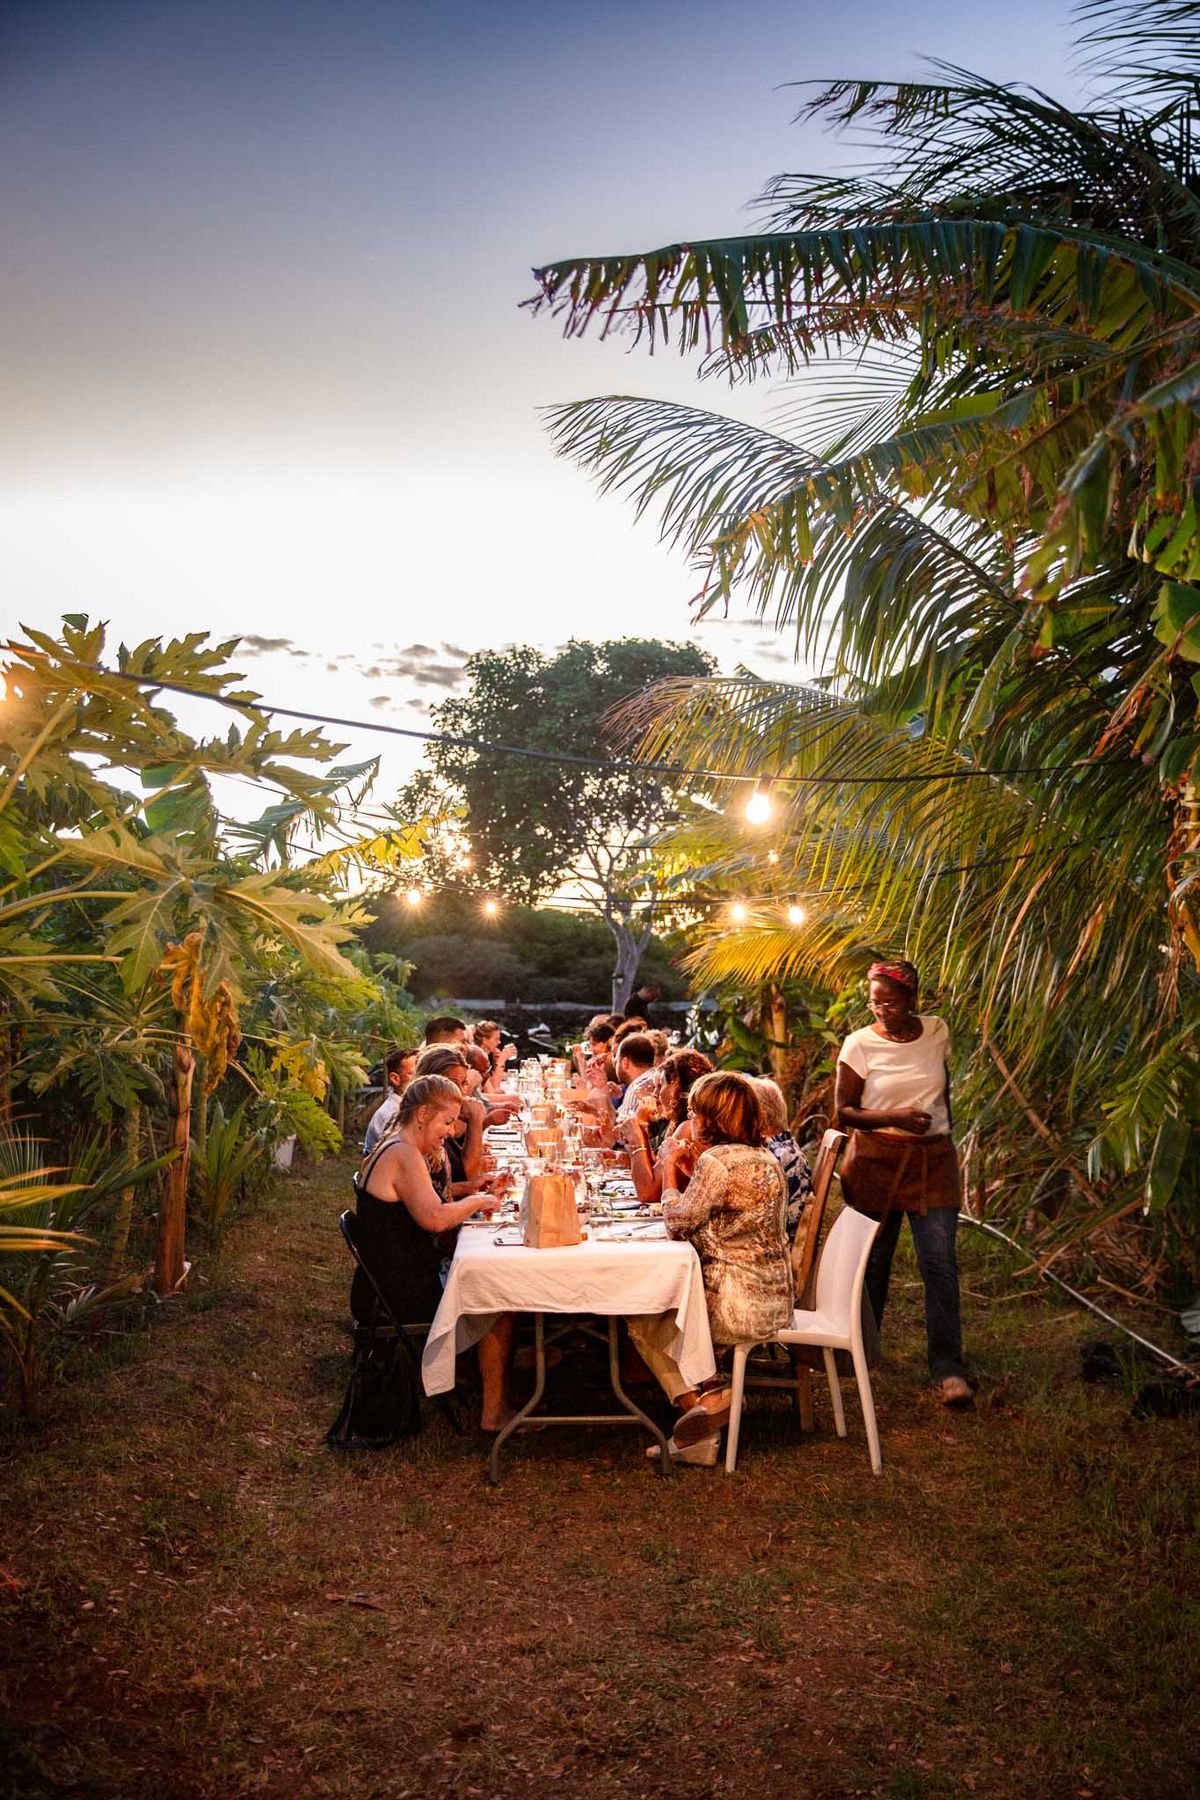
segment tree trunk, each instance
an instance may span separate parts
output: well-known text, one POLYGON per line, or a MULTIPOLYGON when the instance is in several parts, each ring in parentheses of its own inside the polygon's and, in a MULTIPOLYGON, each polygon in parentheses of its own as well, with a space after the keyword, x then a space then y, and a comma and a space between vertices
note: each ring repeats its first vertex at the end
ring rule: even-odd
POLYGON ((770 1069, 773 1077, 782 1088, 787 1075, 787 1045, 788 1025, 786 1004, 780 988, 772 983, 769 993, 768 1017, 770 1069))
POLYGON ((195 1063, 190 1041, 182 1036, 175 1041, 173 1051, 173 1070, 169 1090, 170 1131, 168 1149, 178 1153, 166 1170, 162 1203, 160 1210, 154 1285, 160 1295, 169 1295, 176 1290, 183 1278, 192 1083, 195 1063))
POLYGON ((196 1052, 192 1091, 191 1122, 191 1136, 193 1149, 199 1166, 203 1166, 205 1160, 209 1119, 210 1097, 206 1092, 205 1077, 205 1058, 196 1052))
MULTIPOLYGON (((131 1226, 135 1188, 131 1184, 120 1190, 113 1219, 113 1232, 102 1280, 106 1287, 119 1279, 123 1269, 131 1226)), ((140 1160, 142 1107, 140 1101, 134 1100, 125 1115, 122 1134, 122 1148, 133 1166, 140 1160)))
POLYGON ((650 927, 635 933, 626 922, 614 915, 608 915, 608 923, 616 944, 617 954, 612 979, 612 1008, 614 1012, 625 1012, 632 994, 643 954, 650 937, 650 927))

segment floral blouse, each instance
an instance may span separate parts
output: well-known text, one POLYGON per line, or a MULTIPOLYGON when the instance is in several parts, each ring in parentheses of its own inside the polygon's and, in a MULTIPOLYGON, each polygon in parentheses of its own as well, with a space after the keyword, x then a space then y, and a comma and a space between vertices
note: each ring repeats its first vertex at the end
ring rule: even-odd
POLYGON ((701 1260, 713 1342, 721 1345, 766 1340, 791 1322, 793 1303, 790 1259, 785 1227, 787 1185, 779 1163, 768 1150, 747 1145, 721 1144, 702 1152, 685 1193, 669 1187, 663 1193, 664 1218, 671 1238, 691 1240, 701 1260))

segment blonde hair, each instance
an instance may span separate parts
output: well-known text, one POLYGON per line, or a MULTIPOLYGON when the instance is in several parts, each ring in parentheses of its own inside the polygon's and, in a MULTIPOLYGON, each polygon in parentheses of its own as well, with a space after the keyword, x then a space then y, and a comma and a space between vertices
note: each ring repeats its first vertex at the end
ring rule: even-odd
POLYGON ((725 1143, 761 1145, 765 1137, 763 1107, 754 1082, 747 1075, 732 1071, 718 1071, 700 1077, 691 1088, 689 1096, 690 1109, 696 1125, 696 1137, 707 1146, 725 1143))
POLYGON ((456 1111, 461 1107, 462 1095, 456 1084, 442 1075, 434 1073, 416 1076, 401 1096, 397 1116, 397 1128, 410 1124, 423 1109, 449 1110, 452 1106, 456 1111))
POLYGON ((772 1136, 788 1131, 788 1114, 786 1100, 780 1087, 773 1079, 765 1077, 754 1077, 754 1085, 758 1092, 763 1111, 765 1129, 768 1135, 772 1136))

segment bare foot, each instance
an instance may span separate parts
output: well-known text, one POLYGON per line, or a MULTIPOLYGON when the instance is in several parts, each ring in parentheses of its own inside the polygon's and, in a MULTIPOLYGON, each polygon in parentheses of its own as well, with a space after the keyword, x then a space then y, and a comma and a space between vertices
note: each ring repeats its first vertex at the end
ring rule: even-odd
POLYGON ((502 1431, 516 1416, 516 1410, 507 1405, 495 1413, 486 1412, 481 1416, 480 1427, 481 1431, 492 1434, 502 1431))

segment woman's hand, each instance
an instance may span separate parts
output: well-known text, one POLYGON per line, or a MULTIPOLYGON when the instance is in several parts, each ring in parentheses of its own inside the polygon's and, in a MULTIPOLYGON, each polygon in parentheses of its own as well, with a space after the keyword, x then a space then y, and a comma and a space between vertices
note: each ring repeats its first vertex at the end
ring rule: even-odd
POLYGON ((677 1187, 679 1174, 688 1177, 693 1172, 696 1158, 694 1147, 691 1143, 674 1138, 670 1138, 664 1144, 662 1154, 664 1188, 677 1187))
POLYGON ((928 1131, 931 1120, 931 1114, 919 1108, 906 1108, 894 1111, 888 1115, 893 1127, 917 1135, 924 1135, 928 1131))

